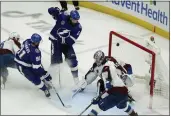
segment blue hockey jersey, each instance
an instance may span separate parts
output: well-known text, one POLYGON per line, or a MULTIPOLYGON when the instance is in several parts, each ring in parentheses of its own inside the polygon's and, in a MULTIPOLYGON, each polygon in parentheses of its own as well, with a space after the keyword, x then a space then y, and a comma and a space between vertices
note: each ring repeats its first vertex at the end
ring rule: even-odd
POLYGON ((52 15, 56 21, 56 23, 52 30, 51 29, 50 36, 50 40, 58 40, 60 43, 70 45, 68 46, 72 46, 76 41, 80 34, 82 30, 81 24, 78 21, 76 24, 72 24, 71 19, 70 21, 70 16, 67 14, 63 12, 59 12, 59 11, 52 7, 48 9, 50 15, 52 15), (51 13, 52 12, 54 13, 51 13))
POLYGON ((16 55, 15 60, 17 64, 23 66, 27 68, 30 68, 35 74, 40 75, 44 75, 45 71, 41 64, 41 52, 38 47, 36 47, 32 45, 31 46, 31 41, 32 40, 28 39, 24 41, 22 45, 20 50, 18 51, 16 55))

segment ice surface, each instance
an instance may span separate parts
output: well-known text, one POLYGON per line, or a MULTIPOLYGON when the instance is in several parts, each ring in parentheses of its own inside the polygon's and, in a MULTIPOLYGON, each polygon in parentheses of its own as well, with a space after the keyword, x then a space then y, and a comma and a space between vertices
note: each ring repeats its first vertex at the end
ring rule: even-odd
MULTIPOLYGON (((77 95, 72 99, 71 98, 72 93, 71 89, 74 84, 70 71, 66 63, 60 64, 60 77, 62 85, 60 89, 59 84, 59 78, 58 67, 49 67, 50 63, 50 42, 48 39, 48 34, 54 23, 53 19, 48 15, 47 8, 54 6, 61 6, 55 2, 1 2, 1 39, 4 40, 8 37, 8 32, 15 31, 21 34, 22 38, 25 39, 30 37, 32 33, 40 33, 43 38, 43 41, 40 46, 42 53, 42 63, 46 70, 49 70, 53 78, 53 82, 65 104, 71 104, 73 108, 64 109, 53 91, 52 96, 53 100, 50 100, 45 97, 43 92, 39 90, 16 70, 9 68, 9 75, 5 90, 1 90, 1 115, 14 115, 25 114, 32 115, 30 114, 45 115, 56 115, 79 114, 88 105, 93 97, 96 95, 96 91, 95 82, 87 88, 84 92, 77 95), (22 17, 8 17, 3 14, 8 13, 12 11, 19 12, 25 15, 22 17), (50 26, 49 30, 41 30, 34 27, 36 26, 35 22, 44 22, 43 25, 50 26), (41 13, 40 17, 34 18, 29 15, 34 14, 37 13, 41 13)), ((81 80, 82 77, 91 66, 93 62, 93 55, 95 51, 101 49, 107 54, 108 48, 108 36, 110 31, 114 30, 120 33, 133 39, 141 37, 142 38, 148 37, 152 35, 156 38, 156 42, 161 49, 163 58, 165 63, 169 69, 169 41, 151 32, 133 24, 108 15, 84 8, 81 8, 80 13, 81 17, 80 22, 83 28, 82 32, 79 38, 79 42, 74 45, 75 51, 76 51, 79 63, 79 75, 81 80)), ((154 109, 152 110, 148 109, 149 98, 148 94, 145 89, 140 89, 144 87, 144 84, 136 84, 133 90, 134 90, 133 95, 137 101, 135 105, 133 106, 139 114, 159 115, 164 114, 169 115, 168 100, 164 99, 160 97, 154 97, 154 109)), ((126 114, 122 111, 114 108, 106 112, 102 112, 101 114, 111 115, 121 115, 126 114)), ((73 5, 69 5, 69 10, 73 9, 73 5)), ((136 61, 137 60, 133 59, 132 63, 136 65, 136 61)), ((140 71, 141 73, 145 70, 147 70, 145 66, 144 70, 140 71)), ((86 114, 89 112, 91 108, 87 112, 83 113, 86 114)), ((119 57, 123 57, 121 53, 119 57)), ((118 52, 120 50, 118 47, 118 52)))

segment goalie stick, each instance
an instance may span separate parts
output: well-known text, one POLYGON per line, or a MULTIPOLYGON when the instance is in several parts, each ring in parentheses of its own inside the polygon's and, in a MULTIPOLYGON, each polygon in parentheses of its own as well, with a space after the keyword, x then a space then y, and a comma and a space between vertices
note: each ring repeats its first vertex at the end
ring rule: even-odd
POLYGON ((76 95, 80 92, 81 92, 82 88, 77 89, 73 94, 72 97, 72 100, 75 96, 76 95))

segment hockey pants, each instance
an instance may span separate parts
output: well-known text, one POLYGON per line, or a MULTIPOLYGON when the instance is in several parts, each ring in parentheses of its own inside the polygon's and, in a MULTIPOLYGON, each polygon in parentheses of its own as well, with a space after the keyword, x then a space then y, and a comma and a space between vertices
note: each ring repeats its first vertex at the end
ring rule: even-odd
POLYGON ((64 54, 65 58, 65 59, 70 67, 71 69, 71 70, 73 77, 78 77, 78 69, 77 67, 78 63, 76 55, 73 47, 71 46, 65 45, 67 44, 62 44, 57 41, 51 40, 51 62, 52 66, 54 64, 58 64, 63 62, 62 53, 64 54))
POLYGON ((32 69, 33 68, 28 68, 17 64, 17 67, 20 73, 26 77, 26 78, 40 89, 44 91, 47 89, 44 83, 40 78, 40 76, 35 74, 32 69))

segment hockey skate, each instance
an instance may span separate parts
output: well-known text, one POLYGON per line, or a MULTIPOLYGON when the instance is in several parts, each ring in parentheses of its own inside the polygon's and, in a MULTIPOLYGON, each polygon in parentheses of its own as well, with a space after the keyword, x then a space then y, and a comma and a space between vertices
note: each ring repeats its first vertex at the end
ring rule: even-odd
POLYGON ((75 10, 79 10, 80 9, 79 6, 75 6, 75 10))
POLYGON ((128 115, 131 116, 138 116, 137 112, 133 111, 128 115))
POLYGON ((49 81, 43 80, 44 83, 48 90, 52 89, 52 85, 51 81, 49 81))
POLYGON ((44 92, 46 97, 50 98, 48 97, 50 97, 50 93, 48 89, 47 88, 44 92))

